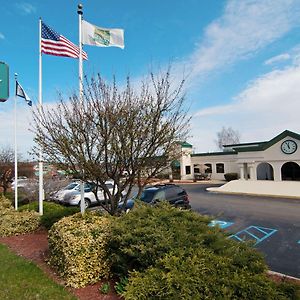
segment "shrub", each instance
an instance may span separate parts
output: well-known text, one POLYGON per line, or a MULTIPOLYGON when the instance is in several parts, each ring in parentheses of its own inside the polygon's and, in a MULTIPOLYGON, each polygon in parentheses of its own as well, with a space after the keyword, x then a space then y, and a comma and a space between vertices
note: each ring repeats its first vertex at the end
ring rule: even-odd
POLYGON ((128 276, 128 283, 123 284, 121 292, 125 299, 206 299, 289 299, 292 289, 283 290, 268 279, 265 272, 267 268, 263 260, 262 255, 245 243, 239 243, 230 239, 220 228, 206 226, 210 219, 194 212, 179 210, 165 203, 154 206, 144 205, 138 204, 129 214, 125 214, 112 223, 112 234, 108 244, 113 272, 120 276, 128 276))
MULTIPOLYGON (((43 214, 41 217, 41 225, 42 225, 48 229, 50 229, 52 225, 64 217, 72 215, 80 211, 81 210, 77 207, 65 207, 61 205, 51 202, 44 202, 43 205, 43 214)), ((38 202, 32 202, 32 203, 25 205, 24 205, 19 209, 20 211, 31 210, 38 212, 39 208, 39 206, 38 202)))
POLYGON ((113 272, 120 276, 126 276, 130 270, 134 270, 142 271, 153 265, 167 253, 176 248, 192 248, 196 249, 202 247, 212 250, 215 254, 233 257, 234 262, 236 266, 241 266, 261 273, 266 268, 261 255, 249 247, 245 244, 239 244, 227 239, 226 235, 219 229, 215 227, 208 227, 209 218, 202 216, 195 212, 179 210, 166 203, 162 203, 156 206, 142 205, 140 204, 135 206, 136 208, 129 213, 122 216, 112 225, 112 236, 108 244, 113 272))
POLYGON ((11 201, 2 196, 0 196, 0 236, 9 236, 22 234, 30 232, 37 230, 40 225, 39 215, 37 213, 33 212, 24 211, 24 212, 15 211, 11 205, 11 201))
POLYGON ((53 225, 49 232, 48 240, 49 244, 50 256, 49 263, 56 268, 61 276, 66 280, 66 284, 75 288, 80 287, 97 282, 101 278, 107 278, 109 274, 109 265, 107 259, 106 247, 109 236, 109 231, 111 219, 100 215, 94 212, 90 212, 82 216, 78 214, 68 217, 62 219, 53 225))
POLYGON ((1 194, 0 195, 0 213, 7 210, 8 208, 8 210, 12 210, 13 208, 10 200, 5 197, 1 194))
POLYGON ((195 300, 200 299, 274 299, 289 299, 273 282, 267 279, 265 274, 261 273, 254 273, 247 269, 235 267, 231 258, 229 257, 215 255, 212 251, 204 248, 188 249, 177 249, 173 252, 167 254, 157 262, 155 266, 150 267, 143 272, 133 271, 130 277, 129 282, 123 295, 126 300, 137 299, 141 300, 154 299, 191 299, 195 300))
POLYGON ((226 173, 225 172, 224 177, 226 181, 237 180, 238 178, 238 174, 236 173, 226 173))

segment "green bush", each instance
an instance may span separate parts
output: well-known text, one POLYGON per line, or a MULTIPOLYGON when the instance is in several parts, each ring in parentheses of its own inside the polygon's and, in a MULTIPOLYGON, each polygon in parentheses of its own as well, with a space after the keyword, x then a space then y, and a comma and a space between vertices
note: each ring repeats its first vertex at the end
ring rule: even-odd
POLYGON ((238 178, 238 174, 236 173, 226 173, 225 172, 224 177, 226 181, 237 180, 238 178))
MULTIPOLYGON (((21 207, 21 206, 29 203, 30 201, 30 200, 27 194, 24 190, 24 188, 19 187, 18 190, 18 206, 21 207)), ((14 204, 15 198, 15 193, 14 191, 10 191, 5 193, 5 197, 10 200, 12 204, 14 204)))
POLYGON ((204 248, 193 249, 177 249, 173 252, 167 254, 157 262, 155 266, 150 267, 143 272, 133 271, 130 277, 129 282, 123 295, 126 300, 169 299, 195 300, 199 299, 275 299, 290 299, 279 288, 262 273, 253 273, 249 269, 237 268, 230 257, 216 255, 211 251, 204 248))
POLYGON ((179 210, 165 203, 155 206, 137 204, 129 214, 125 214, 112 223, 112 233, 108 245, 111 262, 111 270, 120 277, 128 276, 129 282, 126 286, 123 295, 126 299, 275 299, 288 299, 288 293, 279 288, 267 278, 265 272, 267 268, 261 254, 246 243, 239 243, 230 239, 220 228, 207 226, 209 219, 194 212, 179 210))
POLYGON ((134 206, 137 207, 129 213, 122 216, 112 225, 112 236, 108 244, 113 272, 120 276, 127 276, 129 271, 134 269, 140 271, 144 270, 153 265, 167 253, 177 248, 196 248, 203 247, 212 250, 215 254, 233 257, 235 265, 239 266, 259 272, 265 271, 265 265, 261 256, 255 251, 244 244, 237 244, 232 241, 227 239, 226 235, 219 228, 206 226, 210 222, 209 218, 202 216, 195 212, 180 210, 173 207, 165 203, 155 206, 152 206, 139 204, 134 206))
POLYGON ((15 211, 11 204, 10 200, 6 199, 4 196, 0 196, 0 236, 7 236, 18 235, 30 232, 37 230, 40 225, 39 215, 37 213, 33 212, 24 211, 24 212, 15 211))
MULTIPOLYGON (((43 202, 43 214, 41 217, 41 225, 42 225, 48 229, 50 229, 52 225, 64 217, 72 215, 80 211, 78 207, 65 207, 61 205, 51 202, 43 202)), ((38 202, 33 202, 31 203, 23 206, 19 208, 19 211, 25 211, 25 210, 38 212, 39 210, 39 206, 38 202)))
POLYGON ((1 194, 0 195, 0 214, 6 211, 7 210, 13 210, 12 204, 10 200, 5 197, 1 194))
POLYGON ((49 232, 48 239, 50 255, 49 263, 56 268, 59 273, 66 281, 67 285, 75 288, 80 287, 97 282, 101 278, 108 278, 110 266, 108 265, 106 247, 109 236, 110 218, 101 216, 94 212, 90 212, 82 216, 78 214, 68 217, 63 218, 52 226, 49 232))

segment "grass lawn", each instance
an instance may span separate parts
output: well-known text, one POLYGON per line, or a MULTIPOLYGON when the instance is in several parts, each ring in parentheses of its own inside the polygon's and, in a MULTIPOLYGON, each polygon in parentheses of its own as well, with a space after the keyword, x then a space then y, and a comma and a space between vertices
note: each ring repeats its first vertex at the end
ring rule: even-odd
POLYGON ((42 270, 35 265, 14 254, 4 245, 0 244, 0 300, 13 299, 11 300, 22 299, 29 300, 34 299, 43 300, 41 299, 53 300, 57 299, 61 300, 68 299, 77 299, 61 286, 57 284, 47 277, 42 270))

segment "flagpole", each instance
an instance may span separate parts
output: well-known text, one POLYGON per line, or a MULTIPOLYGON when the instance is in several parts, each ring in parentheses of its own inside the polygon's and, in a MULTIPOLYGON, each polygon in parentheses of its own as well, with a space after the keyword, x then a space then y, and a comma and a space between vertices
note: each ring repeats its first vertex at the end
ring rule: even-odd
MULTIPOLYGON (((83 113, 83 70, 82 49, 82 17, 83 13, 82 8, 83 8, 82 4, 78 4, 78 8, 77 12, 78 14, 79 28, 79 98, 80 106, 83 113)), ((82 170, 82 177, 80 183, 80 195, 81 193, 80 202, 80 208, 81 214, 84 214, 85 210, 84 191, 84 183, 83 178, 84 170, 82 170)))
MULTIPOLYGON (((14 181, 15 199, 15 210, 18 210, 18 174, 17 155, 17 97, 16 92, 15 90, 14 103, 14 146, 14 176, 15 180, 14 181)), ((14 74, 15 78, 15 87, 17 90, 17 78, 18 74, 16 73, 14 74)))
MULTIPOLYGON (((42 21, 40 17, 39 22, 39 107, 38 105, 40 115, 39 118, 41 118, 42 108, 42 58, 41 45, 42 25, 42 21)), ((44 198, 43 181, 43 162, 42 147, 40 147, 39 154, 39 214, 43 216, 43 202, 44 198)))

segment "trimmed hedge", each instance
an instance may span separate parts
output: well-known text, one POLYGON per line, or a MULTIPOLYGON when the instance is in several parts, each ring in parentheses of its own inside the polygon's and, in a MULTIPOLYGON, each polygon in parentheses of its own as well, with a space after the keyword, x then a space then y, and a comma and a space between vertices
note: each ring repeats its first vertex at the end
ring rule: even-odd
POLYGON ((58 270, 59 274, 65 279, 67 285, 76 288, 95 283, 101 278, 108 278, 110 266, 107 260, 107 256, 106 247, 109 236, 109 231, 111 219, 100 215, 94 212, 89 212, 82 217, 80 213, 69 217, 66 217, 54 224, 49 232, 48 238, 50 254, 50 258, 49 263, 58 270))
POLYGON ((15 211, 11 204, 10 200, 6 199, 5 197, 0 195, 0 236, 2 237, 7 236, 18 235, 35 231, 39 228, 40 224, 40 220, 39 215, 35 212, 24 211, 24 212, 15 211))
POLYGON ((254 273, 246 269, 236 267, 230 257, 218 256, 208 249, 202 248, 197 249, 177 249, 173 252, 168 253, 153 266, 142 272, 135 271, 130 274, 129 282, 123 295, 126 300, 171 299, 193 300, 202 299, 242 299, 246 300, 251 299, 290 299, 274 283, 266 278, 265 274, 261 273, 254 273))
POLYGON ((225 172, 224 177, 226 181, 237 180, 238 178, 238 174, 236 173, 226 173, 225 172))
POLYGON ((263 260, 262 255, 245 243, 239 243, 232 240, 219 228, 207 226, 209 219, 194 212, 179 210, 164 203, 155 206, 139 205, 129 213, 122 216, 113 223, 111 237, 108 243, 113 272, 121 277, 128 276, 129 281, 122 295, 128 300, 159 299, 272 299, 298 299, 290 297, 291 291, 285 290, 267 278, 266 271, 267 267, 263 260))
POLYGON ((233 257, 237 267, 242 266, 255 272, 263 272, 266 268, 262 256, 254 250, 243 243, 238 244, 228 239, 226 235, 219 228, 206 226, 210 222, 210 218, 202 216, 195 212, 191 211, 180 210, 165 203, 161 203, 156 206, 142 205, 144 204, 135 205, 136 208, 129 213, 122 216, 112 225, 112 236, 108 244, 110 252, 109 256, 111 261, 113 272, 121 276, 128 276, 128 271, 135 270, 142 271, 153 265, 167 253, 177 248, 192 248, 196 249, 201 247, 209 249, 218 255, 229 256, 233 257))
MULTIPOLYGON (((43 202, 43 214, 40 219, 41 221, 41 225, 42 225, 48 229, 50 229, 52 225, 64 217, 72 215, 79 212, 81 210, 77 207, 65 207, 59 204, 58 204, 51 202, 43 202)), ((33 202, 31 203, 23 206, 19 208, 19 211, 34 211, 38 212, 39 210, 39 206, 38 202, 33 202)))

